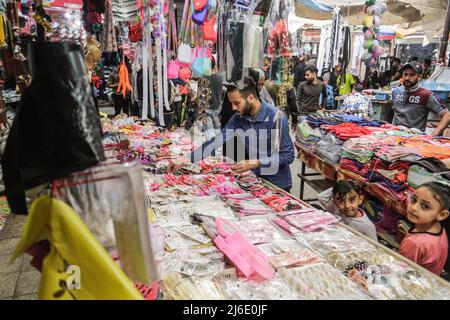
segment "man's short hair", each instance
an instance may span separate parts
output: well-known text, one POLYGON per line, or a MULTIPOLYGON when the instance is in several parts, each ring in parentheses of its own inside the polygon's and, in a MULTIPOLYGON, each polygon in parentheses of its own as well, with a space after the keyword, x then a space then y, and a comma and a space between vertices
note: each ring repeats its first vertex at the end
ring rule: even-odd
POLYGON ((358 83, 357 83, 353 85, 353 90, 354 90, 360 93, 362 92, 364 88, 363 88, 362 84, 358 83))
POLYGON ((236 84, 231 84, 227 85, 227 91, 228 93, 232 92, 239 91, 244 98, 246 98, 250 95, 252 94, 256 97, 258 97, 257 92, 257 85, 251 76, 245 76, 243 79, 243 87, 241 88, 236 84))
POLYGON ((318 71, 317 67, 314 66, 314 65, 310 65, 305 68, 305 72, 308 71, 311 73, 319 74, 318 73, 318 71))

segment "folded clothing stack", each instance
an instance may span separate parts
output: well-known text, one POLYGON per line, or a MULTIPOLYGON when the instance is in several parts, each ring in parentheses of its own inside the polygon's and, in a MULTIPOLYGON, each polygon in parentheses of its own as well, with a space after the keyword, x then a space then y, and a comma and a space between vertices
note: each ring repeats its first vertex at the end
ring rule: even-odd
POLYGON ((314 128, 309 125, 307 121, 302 121, 304 122, 299 123, 297 127, 296 136, 296 141, 300 144, 306 148, 311 150, 314 151, 316 145, 323 137, 322 133, 319 128, 314 128))
POLYGON ((341 149, 342 149, 343 141, 337 138, 332 134, 328 134, 325 138, 318 142, 317 147, 317 154, 324 159, 332 163, 338 163, 340 159, 341 149))

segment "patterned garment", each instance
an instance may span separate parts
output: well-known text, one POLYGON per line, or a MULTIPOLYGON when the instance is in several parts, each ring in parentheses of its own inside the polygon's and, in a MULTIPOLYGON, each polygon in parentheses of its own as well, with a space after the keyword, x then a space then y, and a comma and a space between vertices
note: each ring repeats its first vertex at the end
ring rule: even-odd
POLYGON ((117 52, 118 48, 116 39, 116 35, 113 22, 112 9, 112 7, 111 0, 107 0, 105 4, 106 6, 106 11, 105 15, 103 33, 102 35, 103 41, 101 41, 102 45, 102 51, 105 52, 117 52))
POLYGON ((341 111, 348 113, 362 113, 367 114, 371 118, 374 114, 372 106, 372 103, 370 98, 359 93, 356 94, 353 94, 345 98, 344 102, 343 102, 342 106, 339 107, 338 110, 341 111))
POLYGON ((424 88, 419 87, 408 92, 406 90, 404 86, 397 88, 393 88, 392 95, 394 114, 393 125, 402 125, 409 128, 416 128, 422 131, 425 131, 428 117, 430 111, 438 117, 442 117, 448 111, 445 105, 438 99, 434 93, 424 88))
POLYGON ((115 22, 122 21, 137 21, 138 19, 138 12, 137 1, 133 0, 112 0, 112 12, 113 18, 115 22))

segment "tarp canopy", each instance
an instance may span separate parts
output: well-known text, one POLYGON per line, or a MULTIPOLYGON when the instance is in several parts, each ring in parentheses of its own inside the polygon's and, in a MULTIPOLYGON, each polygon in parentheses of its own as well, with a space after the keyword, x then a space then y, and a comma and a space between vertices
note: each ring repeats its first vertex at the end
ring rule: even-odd
MULTIPOLYGON (((403 34, 413 33, 422 30, 430 40, 435 35, 441 33, 445 22, 446 11, 448 0, 410 0, 406 1, 386 0, 387 10, 382 17, 382 24, 389 25, 403 28, 403 34)), ((363 13, 364 0, 295 0, 296 4, 296 16, 317 20, 329 20, 332 16, 332 11, 335 6, 339 6, 346 22, 352 25, 362 25, 365 14, 363 13)))

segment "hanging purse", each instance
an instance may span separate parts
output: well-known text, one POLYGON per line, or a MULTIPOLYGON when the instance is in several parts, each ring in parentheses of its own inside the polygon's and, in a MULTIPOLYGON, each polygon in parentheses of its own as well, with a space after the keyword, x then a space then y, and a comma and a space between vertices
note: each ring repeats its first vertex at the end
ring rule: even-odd
POLYGON ((194 0, 194 7, 195 11, 203 11, 207 5, 208 4, 208 0, 194 0))
POLYGON ((192 16, 192 21, 198 25, 202 25, 204 22, 207 16, 209 5, 207 4, 202 11, 195 11, 192 16))
POLYGON ((205 57, 203 59, 203 74, 206 76, 211 76, 212 69, 211 64, 211 60, 209 58, 205 57))
POLYGON ((215 29, 215 17, 213 16, 212 15, 211 19, 205 21, 205 22, 203 25, 203 40, 206 41, 211 41, 216 42, 217 38, 217 33, 215 29))
POLYGON ((169 64, 168 63, 167 75, 168 79, 177 79, 179 76, 180 67, 178 63, 174 60, 171 60, 169 64))
POLYGON ((179 46, 178 51, 178 53, 177 58, 179 62, 183 63, 188 65, 191 64, 191 47, 187 44, 183 43, 179 46))

